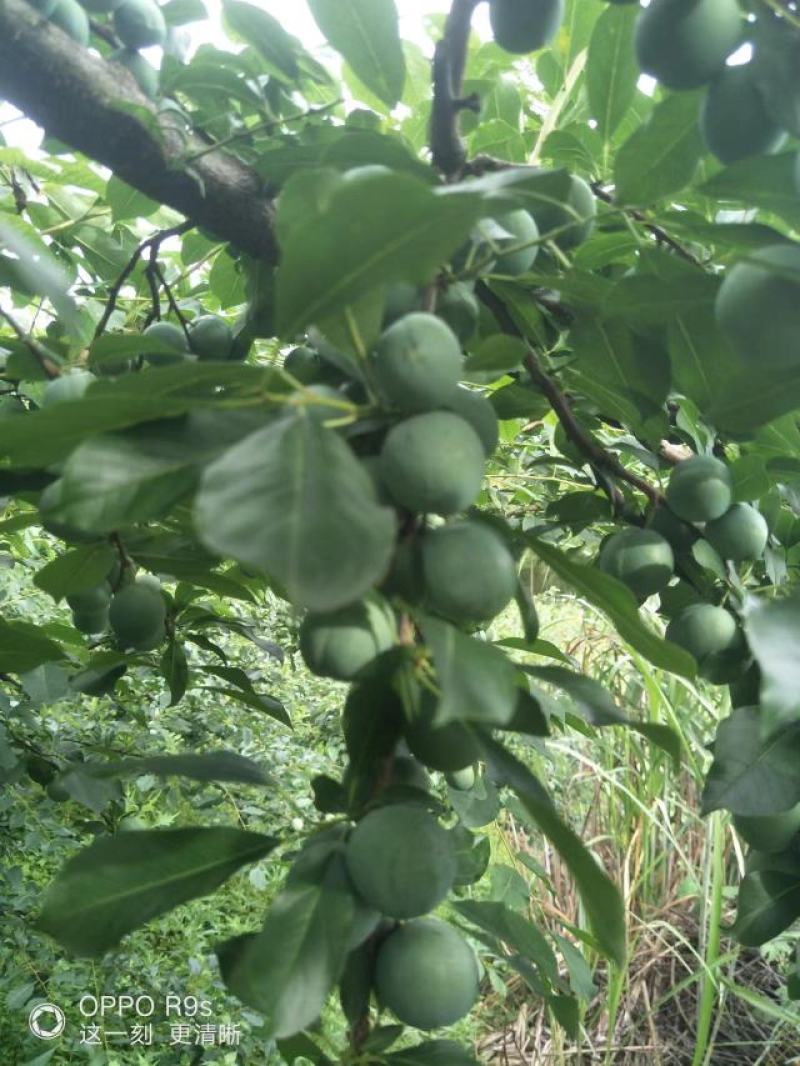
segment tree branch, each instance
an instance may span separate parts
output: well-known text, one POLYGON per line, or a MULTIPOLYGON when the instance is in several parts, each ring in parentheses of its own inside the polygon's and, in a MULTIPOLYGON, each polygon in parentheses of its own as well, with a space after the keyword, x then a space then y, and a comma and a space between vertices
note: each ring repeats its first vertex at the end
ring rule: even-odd
MULTIPOLYGON (((653 508, 662 502, 662 494, 656 486, 628 470, 617 457, 602 446, 577 420, 567 397, 542 367, 536 354, 528 344, 528 351, 523 363, 534 383, 546 397, 570 441, 579 449, 602 482, 610 478, 623 481, 644 494, 653 508)), ((503 303, 484 283, 479 283, 476 290, 479 297, 493 314, 505 332, 525 339, 503 303)))
POLYGON ((51 354, 28 333, 23 328, 9 312, 0 307, 0 315, 11 327, 19 339, 28 349, 48 379, 52 380, 60 376, 60 371, 56 364, 52 361, 51 354))
MULTIPOLYGON (((623 208, 626 214, 639 223, 654 237, 657 243, 667 246, 681 258, 695 266, 705 270, 704 264, 691 252, 670 235, 660 226, 648 220, 642 212, 636 209, 623 208)), ((613 195, 606 191, 600 182, 591 182, 590 187, 597 198, 608 204, 616 206, 613 195)))
POLYGON ((110 290, 108 300, 103 315, 96 328, 95 338, 102 335, 115 309, 122 288, 141 259, 145 251, 157 252, 161 244, 170 237, 180 235, 193 227, 192 222, 185 222, 168 229, 160 231, 139 244, 128 263, 110 290))
POLYGON ((447 177, 459 175, 466 161, 466 153, 459 129, 460 112, 466 109, 476 110, 480 105, 476 97, 462 98, 463 80, 473 13, 481 0, 454 0, 445 25, 444 36, 436 45, 433 62, 433 97, 430 138, 434 165, 447 177))
POLYGON ((195 135, 177 126, 174 111, 160 114, 123 67, 105 61, 80 47, 25 0, 2 0, 0 7, 0 95, 51 134, 113 170, 123 180, 160 203, 170 206, 256 258, 274 262, 278 255, 272 227, 273 207, 257 175, 233 156, 217 151, 196 157, 189 167, 184 160, 208 147, 195 135))

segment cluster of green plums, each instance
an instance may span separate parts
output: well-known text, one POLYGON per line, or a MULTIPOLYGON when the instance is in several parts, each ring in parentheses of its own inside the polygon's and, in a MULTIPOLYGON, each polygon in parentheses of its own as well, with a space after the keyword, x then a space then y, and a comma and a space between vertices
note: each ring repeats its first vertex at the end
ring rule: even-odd
POLYGON ((736 0, 653 0, 640 14, 636 25, 635 46, 639 67, 672 91, 706 88, 700 112, 700 129, 707 148, 723 163, 730 164, 747 157, 774 151, 784 140, 786 132, 782 126, 786 112, 784 102, 779 113, 774 105, 773 93, 765 90, 764 79, 770 76, 769 68, 752 60, 738 65, 726 65, 726 61, 748 38, 753 26, 745 21, 745 13, 736 0))
POLYGON ((145 94, 154 98, 158 85, 158 73, 140 53, 140 49, 164 45, 167 35, 167 25, 161 9, 153 0, 79 0, 29 0, 45 17, 83 47, 88 47, 90 39, 89 15, 111 15, 113 22, 113 28, 122 45, 108 57, 128 69, 145 94))
MULTIPOLYGON (((676 558, 689 547, 699 532, 724 560, 737 564, 757 561, 764 556, 769 534, 767 523, 757 508, 748 503, 734 502, 732 479, 728 465, 713 456, 696 456, 678 464, 672 471, 666 493, 666 507, 658 508, 648 529, 631 528, 611 536, 602 544, 597 565, 627 585, 640 600, 664 590, 674 576, 676 558)), ((724 607, 707 603, 694 603, 677 612, 668 625, 666 637, 690 652, 697 661, 701 676, 715 683, 728 683, 739 677, 748 661, 746 643, 734 615, 724 607)))
POLYGON ((349 833, 344 849, 345 868, 361 905, 354 939, 361 942, 371 934, 376 949, 369 960, 370 980, 379 1003, 392 1011, 401 1022, 425 1031, 450 1025, 468 1013, 478 997, 480 973, 476 955, 460 932, 431 914, 446 898, 456 880, 457 866, 455 838, 423 804, 404 802, 374 808, 362 818, 349 833))
POLYGON ((89 635, 101 635, 110 629, 119 647, 136 651, 151 651, 164 643, 167 612, 166 603, 157 578, 147 575, 124 583, 116 591, 112 591, 112 584, 109 580, 66 597, 72 613, 73 623, 78 630, 89 635))

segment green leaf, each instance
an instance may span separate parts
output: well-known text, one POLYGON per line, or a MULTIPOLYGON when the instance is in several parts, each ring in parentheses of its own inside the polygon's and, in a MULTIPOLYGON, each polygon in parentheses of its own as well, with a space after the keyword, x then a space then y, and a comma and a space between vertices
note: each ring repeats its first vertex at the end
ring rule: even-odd
POLYGON ((667 97, 657 104, 647 122, 636 129, 617 153, 614 172, 616 201, 621 204, 647 206, 682 189, 692 180, 704 150, 697 123, 700 95, 694 92, 681 92, 667 97))
POLYGON ((330 991, 340 974, 348 949, 348 940, 356 912, 356 902, 348 880, 342 857, 338 851, 326 850, 321 855, 294 867, 284 886, 271 906, 262 929, 256 936, 246 942, 224 971, 226 983, 235 995, 265 1016, 268 1031, 277 1038, 290 1036, 306 1028, 317 1019, 330 991))
POLYGON ((493 645, 470 637, 448 623, 426 615, 419 623, 425 642, 430 648, 437 675, 437 680, 441 695, 435 710, 435 723, 440 726, 453 721, 469 721, 490 726, 505 725, 513 716, 517 699, 516 668, 501 650, 493 645))
POLYGON ((462 1046, 450 1040, 442 1039, 424 1042, 418 1045, 388 1054, 384 1060, 389 1066, 478 1066, 478 1061, 471 1053, 462 1046))
POLYGON ((501 745, 485 735, 482 741, 487 764, 493 777, 511 787, 534 822, 558 851, 575 880, 593 933, 602 952, 618 965, 623 966, 626 958, 625 910, 619 891, 572 829, 561 820, 539 782, 529 770, 501 745))
POLYGON ((720 429, 736 434, 746 435, 800 407, 800 376, 770 370, 760 365, 742 368, 740 363, 740 368, 717 384, 713 401, 704 413, 706 420, 720 429))
POLYGON ((36 573, 34 580, 35 585, 53 597, 57 602, 65 597, 100 584, 106 578, 116 558, 116 553, 109 544, 100 542, 77 547, 58 556, 36 573))
POLYGON ((373 483, 353 453, 337 434, 321 426, 313 416, 301 416, 276 422, 242 441, 205 471, 195 505, 195 520, 200 537, 208 547, 263 572, 279 582, 292 602, 317 611, 331 610, 355 601, 377 582, 386 571, 394 545, 395 513, 377 503, 373 483))
POLYGON ((320 321, 382 284, 403 280, 421 283, 429 281, 441 264, 468 238, 471 228, 484 211, 479 195, 448 195, 434 191, 427 184, 405 173, 373 172, 361 175, 357 170, 343 179, 331 196, 326 211, 294 227, 282 244, 282 259, 278 269, 276 296, 279 327, 283 335, 289 338, 308 324, 320 321))
POLYGON ((775 937, 789 927, 800 915, 800 879, 793 875, 772 870, 760 870, 747 874, 739 886, 736 921, 731 931, 740 944, 749 947, 756 947, 775 937))
POLYGON ((238 36, 254 47, 266 64, 269 71, 277 80, 290 84, 298 78, 300 72, 297 60, 296 47, 292 37, 288 34, 279 21, 261 8, 238 0, 223 0, 223 13, 225 21, 238 36))
POLYGON ((291 721, 283 704, 279 701, 269 696, 234 688, 208 687, 204 691, 212 692, 223 696, 259 712, 264 713, 285 725, 291 728, 291 721))
POLYGON ((184 645, 173 637, 169 642, 161 656, 160 667, 162 675, 166 680, 170 690, 170 706, 177 704, 184 696, 188 682, 189 672, 187 659, 184 645))
POLYGON ((405 61, 399 37, 398 18, 394 0, 308 0, 309 7, 318 26, 333 48, 341 54, 363 84, 391 108, 402 96, 405 79, 405 61))
POLYGON ((570 341, 577 357, 571 371, 581 391, 596 401, 604 413, 635 427, 659 410, 667 396, 670 380, 669 360, 662 349, 648 339, 637 337, 626 320, 622 318, 607 319, 591 316, 580 316, 570 332, 570 341))
POLYGON ((0 452, 16 463, 35 466, 44 466, 61 461, 83 440, 95 434, 123 428, 157 418, 181 414, 192 405, 192 400, 153 396, 111 395, 92 396, 93 386, 83 399, 40 409, 23 417, 0 420, 0 452))
POLYGON ((766 739, 800 719, 800 663, 797 652, 800 635, 800 596, 796 594, 784 599, 770 601, 753 599, 745 610, 744 623, 748 644, 759 665, 761 674, 760 705, 762 736, 766 739))
POLYGON ((258 411, 193 411, 184 419, 155 422, 118 434, 99 435, 79 445, 64 465, 57 505, 48 512, 52 518, 81 530, 105 533, 165 514, 176 502, 192 493, 198 482, 202 465, 216 458, 229 447, 262 426, 267 418, 258 411))
POLYGON ((61 647, 45 635, 41 628, 31 623, 20 621, 8 622, 0 617, 0 673, 24 674, 47 662, 62 660, 65 656, 61 647))
POLYGON ((106 187, 105 198, 111 209, 113 222, 124 221, 128 219, 145 218, 153 214, 159 209, 160 205, 142 193, 130 186, 115 175, 111 176, 106 187))
MULTIPOLYGON (((710 307, 684 308, 668 323, 668 344, 674 382, 676 389, 694 401, 704 410, 712 406, 722 386, 741 365, 731 346, 719 328, 710 307)), ((692 286, 696 280, 687 278, 686 283, 692 286)))
POLYGON ((785 152, 775 155, 758 155, 741 160, 723 169, 699 186, 698 191, 711 200, 716 211, 724 204, 745 204, 750 210, 754 207, 778 216, 794 228, 800 227, 800 204, 794 178, 795 152, 785 152))
POLYGON ((634 28, 638 11, 635 6, 610 4, 596 22, 589 45, 586 70, 586 82, 590 111, 604 140, 608 141, 626 114, 634 98, 640 73, 633 49, 634 28))
POLYGON ((27 232, 20 232, 20 225, 6 216, 4 221, 0 222, 0 250, 10 251, 14 257, 10 262, 15 277, 27 291, 47 297, 57 312, 59 319, 69 331, 78 330, 76 305, 68 292, 70 284, 69 278, 61 265, 38 237, 33 241, 27 232))
POLYGON ((181 776, 204 782, 222 781, 252 785, 267 785, 272 779, 265 771, 250 759, 234 752, 219 751, 206 753, 191 753, 176 755, 157 755, 125 759, 103 764, 87 763, 82 766, 86 772, 96 777, 134 777, 149 773, 161 776, 181 776))
POLYGON ((761 720, 758 708, 740 706, 719 724, 713 750, 714 760, 708 773, 703 794, 702 809, 704 815, 721 807, 739 815, 759 815, 781 813, 800 802, 800 725, 794 725, 762 741, 761 720))
POLYGON ((563 580, 608 616, 623 639, 650 662, 661 668, 688 678, 695 677, 696 666, 691 656, 681 648, 661 638, 646 627, 641 618, 634 597, 628 588, 614 578, 590 566, 577 562, 567 554, 529 534, 527 540, 532 549, 563 580))
POLYGON ((680 765, 682 749, 679 735, 670 727, 659 723, 643 722, 631 719, 620 710, 605 687, 593 679, 557 666, 530 667, 525 670, 532 676, 564 690, 571 698, 579 711, 590 723, 597 726, 620 725, 630 728, 661 748, 669 755, 677 769, 680 765))
POLYGON ((124 935, 187 901, 211 893, 243 865, 264 857, 278 844, 274 838, 225 827, 132 831, 99 838, 68 861, 48 891, 37 926, 75 954, 97 956, 115 946, 124 935))
POLYGON ((521 914, 500 902, 478 901, 454 901, 453 909, 473 924, 501 940, 514 950, 537 966, 543 978, 553 985, 560 985, 558 966, 554 952, 538 927, 521 914))

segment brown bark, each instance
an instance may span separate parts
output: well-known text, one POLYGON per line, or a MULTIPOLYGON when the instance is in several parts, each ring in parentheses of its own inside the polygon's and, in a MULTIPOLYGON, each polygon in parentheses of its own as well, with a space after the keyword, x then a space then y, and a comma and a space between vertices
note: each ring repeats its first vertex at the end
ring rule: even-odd
POLYGON ((208 144, 184 129, 177 111, 159 112, 123 67, 106 61, 78 45, 23 0, 0 0, 0 98, 4 98, 52 135, 110 168, 115 174, 156 201, 169 206, 253 256, 273 262, 278 257, 272 228, 273 208, 255 172, 222 151, 207 152, 208 144), (183 160, 202 150, 205 154, 186 165, 183 160))

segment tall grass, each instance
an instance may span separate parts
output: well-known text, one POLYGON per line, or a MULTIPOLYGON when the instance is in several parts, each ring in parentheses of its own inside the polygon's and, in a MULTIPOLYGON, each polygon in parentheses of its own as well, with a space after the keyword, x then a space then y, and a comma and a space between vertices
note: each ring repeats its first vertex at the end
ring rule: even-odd
MULTIPOLYGON (((585 1008, 579 1041, 568 1040, 521 983, 511 982, 511 995, 484 1018, 491 1031, 479 1042, 482 1061, 510 1064, 653 1066, 785 1066, 800 1061, 800 1011, 785 1000, 781 976, 771 960, 789 952, 789 936, 771 949, 771 958, 740 949, 724 930, 733 919, 734 889, 743 868, 743 849, 725 813, 703 821, 698 815, 699 802, 716 722, 728 712, 727 690, 695 685, 662 673, 629 652, 599 614, 570 595, 553 589, 538 599, 543 608, 543 636, 569 651, 580 668, 607 686, 631 716, 672 726, 681 738, 684 755, 680 769, 633 731, 617 728, 556 732, 543 753, 530 753, 560 807, 624 891, 629 937, 628 966, 616 969, 591 956, 597 993, 585 1008)), ((518 870, 530 878, 530 859, 548 871, 548 882, 532 879, 531 916, 556 931, 583 926, 580 901, 565 869, 546 841, 508 815, 498 829, 518 870)))

